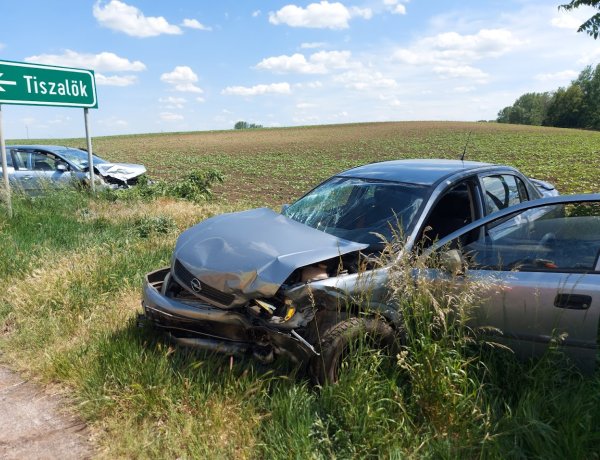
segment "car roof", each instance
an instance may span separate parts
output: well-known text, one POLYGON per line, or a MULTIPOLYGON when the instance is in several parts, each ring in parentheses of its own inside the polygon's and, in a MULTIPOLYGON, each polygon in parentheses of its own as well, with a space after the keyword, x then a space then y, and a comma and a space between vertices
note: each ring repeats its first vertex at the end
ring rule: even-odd
POLYGON ((50 151, 51 152, 57 150, 71 149, 78 150, 82 150, 76 148, 64 146, 56 145, 8 145, 5 147, 9 148, 26 149, 33 149, 50 151))
POLYGON ((372 163, 348 170, 336 175, 338 176, 393 181, 424 185, 431 185, 446 177, 448 177, 461 172, 495 166, 494 164, 471 161, 432 159, 412 159, 408 160, 396 160, 372 163))

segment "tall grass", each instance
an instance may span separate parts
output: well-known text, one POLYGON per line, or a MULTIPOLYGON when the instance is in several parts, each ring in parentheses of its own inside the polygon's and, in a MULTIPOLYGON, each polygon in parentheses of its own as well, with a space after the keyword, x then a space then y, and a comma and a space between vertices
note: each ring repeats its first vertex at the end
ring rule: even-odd
POLYGON ((402 262, 393 269, 392 284, 395 300, 404 317, 405 348, 396 356, 360 349, 338 384, 315 389, 301 377, 281 367, 266 368, 252 362, 175 348, 156 331, 136 327, 143 274, 168 263, 177 232, 212 214, 233 209, 213 203, 190 204, 172 200, 120 202, 59 191, 42 198, 15 197, 15 219, 0 222, 0 347, 2 359, 41 381, 57 383, 74 397, 77 410, 90 422, 101 457, 156 458, 600 458, 600 377, 584 377, 568 367, 556 367, 551 359, 521 364, 507 351, 478 343, 468 326, 468 316, 477 303, 477 286, 464 285, 462 290, 412 281, 413 266, 402 262))

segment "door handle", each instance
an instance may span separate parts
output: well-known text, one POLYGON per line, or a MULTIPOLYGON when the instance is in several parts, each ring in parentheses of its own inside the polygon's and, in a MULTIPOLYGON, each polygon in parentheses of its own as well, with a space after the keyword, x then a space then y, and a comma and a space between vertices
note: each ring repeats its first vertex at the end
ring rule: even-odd
POLYGON ((587 295, 558 293, 556 296, 554 302, 554 306, 558 308, 570 309, 579 310, 585 310, 589 308, 592 301, 592 297, 587 295))

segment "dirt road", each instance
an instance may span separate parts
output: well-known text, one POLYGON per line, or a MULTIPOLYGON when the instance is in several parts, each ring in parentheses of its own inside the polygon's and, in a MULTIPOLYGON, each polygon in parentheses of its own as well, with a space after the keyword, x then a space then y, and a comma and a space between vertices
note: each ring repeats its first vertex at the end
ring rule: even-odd
POLYGON ((50 394, 34 384, 24 380, 17 374, 0 365, 0 459, 83 459, 91 457, 91 450, 88 441, 85 423, 64 411, 65 400, 59 396, 50 394))

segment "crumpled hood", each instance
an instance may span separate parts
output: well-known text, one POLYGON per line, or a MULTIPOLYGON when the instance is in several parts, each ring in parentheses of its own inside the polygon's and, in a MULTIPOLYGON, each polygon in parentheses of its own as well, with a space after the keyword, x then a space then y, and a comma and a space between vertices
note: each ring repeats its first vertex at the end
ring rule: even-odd
MULTIPOLYGON (((267 208, 262 208, 242 212, 220 215, 206 220, 182 233, 177 242, 173 257, 173 265, 177 259, 189 273, 202 282, 222 292, 236 296, 231 306, 239 305, 252 298, 273 296, 295 269, 345 254, 365 249, 368 245, 345 240, 312 228, 288 218, 267 208)), ((184 283, 183 277, 174 273, 179 282, 184 283)))
POLYGON ((99 164, 94 164, 94 166, 102 176, 109 176, 119 180, 126 181, 146 173, 146 168, 142 165, 137 164, 115 163, 103 163, 99 164))

